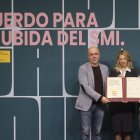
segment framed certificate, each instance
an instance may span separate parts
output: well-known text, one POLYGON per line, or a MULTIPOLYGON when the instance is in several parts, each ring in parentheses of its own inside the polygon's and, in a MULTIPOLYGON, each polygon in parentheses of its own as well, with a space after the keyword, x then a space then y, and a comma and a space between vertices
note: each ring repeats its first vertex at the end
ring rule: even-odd
POLYGON ((132 102, 136 101, 136 102, 140 100, 140 78, 138 77, 123 77, 125 78, 117 77, 108 77, 107 80, 107 86, 106 97, 111 101, 117 102, 122 101, 134 101, 132 102))

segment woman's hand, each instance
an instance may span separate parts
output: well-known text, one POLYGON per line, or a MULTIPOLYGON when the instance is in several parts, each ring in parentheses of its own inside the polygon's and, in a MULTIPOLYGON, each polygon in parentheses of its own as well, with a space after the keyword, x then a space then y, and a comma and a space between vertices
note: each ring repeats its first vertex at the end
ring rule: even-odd
POLYGON ((128 103, 128 101, 122 101, 122 103, 128 103))

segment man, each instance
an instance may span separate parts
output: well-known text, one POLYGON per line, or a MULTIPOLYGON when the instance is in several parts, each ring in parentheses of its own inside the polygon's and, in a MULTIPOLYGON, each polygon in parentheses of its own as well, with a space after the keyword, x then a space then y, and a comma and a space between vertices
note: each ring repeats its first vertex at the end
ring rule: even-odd
POLYGON ((88 56, 89 62, 80 66, 78 76, 79 81, 80 85, 80 90, 79 95, 76 102, 75 108, 79 110, 80 110, 81 117, 82 135, 82 140, 89 140, 90 138, 89 133, 90 135, 90 128, 93 128, 91 129, 92 135, 91 133, 92 140, 101 140, 101 136, 100 133, 102 125, 103 117, 104 117, 105 105, 103 105, 109 102, 109 100, 104 96, 106 81, 106 79, 109 75, 108 67, 104 65, 99 63, 100 54, 98 48, 96 47, 90 47, 88 50, 88 56))

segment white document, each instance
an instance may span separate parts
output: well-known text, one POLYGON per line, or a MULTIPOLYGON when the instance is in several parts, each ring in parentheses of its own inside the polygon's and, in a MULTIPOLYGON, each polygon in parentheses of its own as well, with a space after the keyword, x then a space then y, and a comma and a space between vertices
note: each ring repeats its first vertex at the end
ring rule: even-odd
POLYGON ((108 77, 107 80, 107 98, 123 98, 122 82, 122 78, 120 77, 108 77))
POLYGON ((127 77, 126 81, 127 85, 127 88, 126 93, 127 93, 126 97, 129 98, 140 98, 140 77, 127 77))

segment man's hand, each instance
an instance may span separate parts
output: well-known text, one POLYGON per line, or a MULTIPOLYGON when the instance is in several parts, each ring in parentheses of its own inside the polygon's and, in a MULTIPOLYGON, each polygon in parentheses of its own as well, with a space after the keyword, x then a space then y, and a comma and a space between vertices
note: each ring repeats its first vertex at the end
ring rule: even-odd
POLYGON ((101 102, 105 104, 111 102, 108 100, 109 99, 103 96, 101 100, 101 102))

